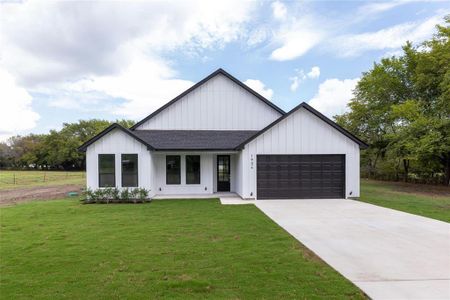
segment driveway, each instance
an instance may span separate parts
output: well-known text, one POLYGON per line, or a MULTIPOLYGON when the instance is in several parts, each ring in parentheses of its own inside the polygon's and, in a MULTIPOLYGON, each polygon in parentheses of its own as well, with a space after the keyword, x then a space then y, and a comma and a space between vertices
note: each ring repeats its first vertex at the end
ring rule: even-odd
POLYGON ((256 201, 256 206, 297 239, 339 272, 354 283, 373 299, 450 299, 450 224, 435 220, 352 200, 333 199, 329 200, 266 200, 256 201))

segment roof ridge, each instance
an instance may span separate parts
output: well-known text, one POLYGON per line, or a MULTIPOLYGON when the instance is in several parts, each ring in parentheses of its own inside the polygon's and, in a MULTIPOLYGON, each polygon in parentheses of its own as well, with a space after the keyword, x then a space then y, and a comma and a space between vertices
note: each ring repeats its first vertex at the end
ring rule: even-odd
POLYGON ((120 130, 134 138, 143 144, 149 149, 153 149, 153 146, 152 146, 142 139, 136 135, 130 130, 117 123, 113 123, 102 131, 87 141, 77 148, 78 151, 85 152, 88 146, 92 144, 110 132, 115 129, 120 129, 120 130))
POLYGON ((292 109, 287 113, 281 116, 254 135, 239 145, 236 149, 243 149, 244 146, 253 140, 257 137, 277 124, 301 108, 304 108, 343 134, 349 138, 356 143, 360 145, 360 148, 364 149, 368 148, 368 144, 367 144, 351 133, 315 109, 305 102, 301 102, 301 103, 292 109))
POLYGON ((217 75, 221 74, 225 76, 249 92, 282 115, 286 113, 280 108, 276 105, 252 89, 236 78, 221 68, 219 68, 207 76, 171 100, 153 112, 143 119, 138 122, 129 129, 134 130, 141 125, 168 107, 205 83, 217 75))

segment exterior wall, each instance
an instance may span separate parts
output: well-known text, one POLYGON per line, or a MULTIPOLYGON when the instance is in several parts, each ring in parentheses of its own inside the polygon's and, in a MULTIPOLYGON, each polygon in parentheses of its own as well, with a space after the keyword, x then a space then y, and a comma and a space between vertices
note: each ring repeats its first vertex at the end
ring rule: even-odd
POLYGON ((115 167, 116 187, 121 188, 121 154, 138 154, 138 182, 139 186, 150 190, 150 196, 154 195, 153 178, 153 162, 150 153, 147 149, 146 146, 121 131, 116 129, 105 136, 88 147, 86 153, 86 168, 87 174, 86 178, 87 187, 93 189, 97 189, 99 177, 98 168, 98 154, 115 154, 115 167))
POLYGON ((137 128, 138 129, 193 130, 260 130, 281 116, 279 113, 256 97, 223 75, 219 74, 171 105, 137 128))
POLYGON ((256 198, 256 164, 257 154, 345 154, 346 158, 346 197, 359 197, 360 192, 359 187, 360 183, 359 156, 359 145, 333 128, 311 113, 304 109, 300 109, 277 124, 245 146, 245 148, 242 152, 242 164, 243 169, 242 184, 242 192, 241 196, 244 198, 256 198))
MULTIPOLYGON (((154 162, 154 166, 155 182, 153 186, 155 187, 155 194, 160 195, 195 194, 212 194, 217 191, 217 172, 216 161, 217 153, 203 152, 152 152, 152 158, 154 162), (181 169, 181 184, 166 184, 166 155, 180 155, 181 169), (186 165, 185 156, 188 155, 201 155, 200 162, 201 166, 200 177, 200 184, 186 184, 186 165)), ((237 177, 233 162, 235 161, 234 154, 230 154, 230 161, 231 165, 230 172, 231 179, 230 186, 230 191, 234 192, 236 183, 232 180, 237 177)))
POLYGON ((243 161, 243 157, 241 152, 239 152, 239 153, 235 155, 235 174, 234 178, 235 185, 235 189, 234 189, 237 194, 242 197, 243 193, 243 161))
POLYGON ((159 195, 191 194, 213 194, 213 155, 208 153, 193 153, 195 152, 185 153, 176 152, 164 153, 152 152, 155 168, 155 193, 159 195), (166 155, 180 155, 181 171, 181 184, 166 184, 166 155), (187 155, 200 155, 200 184, 186 184, 186 165, 185 156, 187 155))

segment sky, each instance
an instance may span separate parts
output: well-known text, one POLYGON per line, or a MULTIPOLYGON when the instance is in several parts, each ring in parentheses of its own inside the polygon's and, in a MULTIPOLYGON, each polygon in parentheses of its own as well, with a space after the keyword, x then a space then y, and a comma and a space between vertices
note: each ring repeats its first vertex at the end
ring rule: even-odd
POLYGON ((0 1, 0 142, 17 134, 45 133, 53 129, 59 130, 64 123, 93 118, 112 120, 127 118, 138 121, 217 69, 222 68, 286 111, 305 101, 329 117, 345 112, 353 90, 362 74, 383 58, 401 54, 401 47, 408 40, 418 44, 433 35, 436 24, 443 23, 443 17, 450 12, 449 1, 286 1, 121 1, 63 1, 0 1))

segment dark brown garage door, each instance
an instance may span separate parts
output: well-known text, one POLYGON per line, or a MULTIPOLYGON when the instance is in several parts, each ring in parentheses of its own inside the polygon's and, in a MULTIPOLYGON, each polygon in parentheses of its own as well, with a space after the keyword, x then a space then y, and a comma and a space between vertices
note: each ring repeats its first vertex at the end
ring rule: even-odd
POLYGON ((345 155, 257 155, 257 199, 302 199, 309 198, 313 199, 328 198, 345 198, 345 155))

